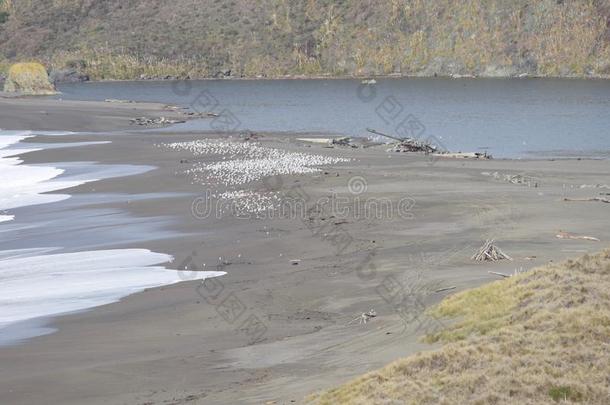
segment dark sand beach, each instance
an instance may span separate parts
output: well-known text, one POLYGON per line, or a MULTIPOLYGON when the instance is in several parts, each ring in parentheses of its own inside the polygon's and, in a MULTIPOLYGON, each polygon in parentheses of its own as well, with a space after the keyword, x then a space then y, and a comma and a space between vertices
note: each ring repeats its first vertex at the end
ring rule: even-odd
POLYGON ((156 103, 131 103, 85 102, 66 100, 55 100, 44 98, 19 98, 15 97, 5 98, 0 94, 0 127, 5 130, 31 130, 88 132, 111 131, 134 128, 130 123, 130 119, 145 116, 155 117, 162 116, 169 118, 185 118, 178 112, 166 109, 164 104, 156 103))
MULTIPOLYGON (((62 191, 73 195, 104 193, 142 194, 167 192, 171 195, 108 204, 134 218, 171 217, 168 227, 175 237, 118 244, 114 248, 135 247, 170 254, 176 259, 166 267, 227 271, 227 275, 206 283, 190 281, 133 294, 120 302, 53 319, 49 324, 58 331, 18 345, 0 348, 0 404, 60 403, 65 404, 270 404, 301 403, 308 394, 331 387, 404 356, 433 348, 418 339, 439 321, 427 318, 423 310, 449 294, 498 279, 487 271, 508 273, 607 247, 610 233, 606 220, 608 205, 600 202, 567 202, 564 198, 589 198, 604 191, 582 185, 610 184, 610 160, 484 160, 432 159, 422 155, 389 153, 384 146, 365 148, 330 147, 297 141, 295 134, 263 134, 258 140, 245 141, 235 134, 152 132, 135 132, 128 121, 135 116, 169 116, 159 104, 117 104, 36 99, 0 99, 0 128, 63 130, 89 133, 64 136, 60 141, 113 141, 107 144, 32 152, 22 156, 25 163, 85 161, 156 166, 154 170, 135 176, 105 180, 62 191), (306 195, 309 203, 338 199, 353 205, 355 200, 391 201, 392 211, 378 215, 340 215, 335 208, 306 211, 304 215, 243 219, 228 214, 200 219, 193 215, 193 203, 209 187, 195 182, 185 171, 208 158, 159 145, 201 139, 221 139, 236 142, 256 142, 273 149, 351 159, 322 168, 320 172, 257 181, 244 187, 255 192, 273 192, 280 196, 306 195), (484 265, 469 259, 489 237, 514 259, 484 265), (535 179, 537 187, 503 181, 503 174, 523 174, 535 179), (601 241, 557 239, 559 230, 597 238, 601 241), (408 306, 397 308, 393 301, 397 291, 412 298, 408 306), (357 317, 374 309, 376 316, 362 324, 357 317), (402 211, 397 210, 401 201, 413 202, 402 211), (227 303, 233 303, 233 313, 224 312, 227 303)), ((56 142, 39 136, 27 142, 56 142)))

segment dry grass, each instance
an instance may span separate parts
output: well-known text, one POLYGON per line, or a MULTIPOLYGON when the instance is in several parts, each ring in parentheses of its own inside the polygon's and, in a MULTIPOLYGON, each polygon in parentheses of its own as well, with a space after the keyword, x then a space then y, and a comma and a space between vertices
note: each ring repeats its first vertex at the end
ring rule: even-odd
POLYGON ((454 325, 428 339, 446 343, 441 349, 399 360, 378 371, 367 374, 345 385, 312 398, 312 402, 322 405, 329 404, 534 404, 575 403, 606 405, 610 403, 610 249, 598 254, 544 267, 449 297, 434 309, 434 315, 458 318, 454 325))
POLYGON ((137 79, 141 77, 152 78, 163 78, 169 76, 176 78, 203 77, 208 76, 209 72, 205 69, 205 65, 198 60, 182 58, 161 58, 149 56, 137 56, 129 53, 122 49, 115 51, 105 48, 97 48, 88 50, 69 52, 65 51, 59 52, 52 57, 49 64, 54 69, 61 69, 73 65, 79 65, 83 71, 87 73, 92 80, 122 80, 137 79))

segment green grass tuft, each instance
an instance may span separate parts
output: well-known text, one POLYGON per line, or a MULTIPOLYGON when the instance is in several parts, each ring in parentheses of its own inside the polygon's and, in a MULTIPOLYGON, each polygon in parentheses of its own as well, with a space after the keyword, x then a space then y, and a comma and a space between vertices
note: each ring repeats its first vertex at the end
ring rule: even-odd
POLYGON ((560 386, 558 387, 553 387, 549 389, 549 395, 554 401, 559 402, 565 402, 569 401, 574 402, 581 402, 584 396, 579 392, 574 390, 568 386, 560 386))

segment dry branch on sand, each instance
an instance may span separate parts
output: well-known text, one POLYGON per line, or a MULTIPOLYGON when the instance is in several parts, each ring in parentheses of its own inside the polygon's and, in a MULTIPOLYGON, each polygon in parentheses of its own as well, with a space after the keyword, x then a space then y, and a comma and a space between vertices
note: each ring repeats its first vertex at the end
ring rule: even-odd
POLYGON ((489 271, 488 272, 489 274, 496 275, 504 278, 508 278, 512 276, 511 275, 499 272, 489 271))
POLYGON ((457 286, 449 286, 451 287, 440 288, 434 291, 436 293, 438 293, 453 290, 457 288, 457 286))
POLYGON ((512 274, 508 274, 500 272, 492 271, 488 271, 489 274, 499 276, 504 278, 508 278, 525 273, 528 270, 523 269, 523 267, 519 267, 514 270, 512 274))
POLYGON ((568 232, 562 231, 560 230, 556 236, 556 238, 563 239, 584 240, 596 241, 600 241, 601 240, 595 237, 582 235, 575 235, 568 232))
POLYGON ((478 252, 471 257, 472 260, 479 261, 496 261, 504 259, 510 260, 512 261, 513 259, 505 253, 498 247, 494 243, 494 239, 488 239, 485 243, 479 250, 478 252))
POLYGON ((603 197, 593 197, 589 198, 564 198, 564 201, 575 202, 593 202, 598 201, 596 202, 610 203, 610 199, 603 197))

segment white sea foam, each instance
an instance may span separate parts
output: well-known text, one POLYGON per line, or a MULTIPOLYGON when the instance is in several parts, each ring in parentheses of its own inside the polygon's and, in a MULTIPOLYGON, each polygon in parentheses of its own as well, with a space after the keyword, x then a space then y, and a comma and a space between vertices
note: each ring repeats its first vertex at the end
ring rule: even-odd
MULTIPOLYGON (((167 269, 160 265, 172 260, 171 256, 140 249, 101 250, 70 253, 57 253, 60 247, 28 248, 28 241, 19 239, 23 243, 24 249, 0 251, 0 345, 11 343, 24 338, 49 333, 49 329, 37 324, 33 326, 29 323, 39 318, 78 311, 118 301, 123 297, 145 289, 190 280, 197 280, 223 275, 225 272, 192 272, 184 273, 167 269)), ((66 135, 71 133, 34 133, 30 131, 0 131, 0 223, 16 219, 10 210, 15 208, 60 201, 69 198, 69 194, 44 194, 76 186, 95 180, 140 173, 152 169, 145 166, 98 165, 79 163, 57 163, 53 165, 25 165, 16 155, 45 148, 44 144, 12 146, 27 138, 37 135, 66 135)), ((0 224, 0 230, 10 239, 13 232, 17 235, 24 225, 0 224)))
POLYGON ((0 215, 0 222, 10 221, 14 219, 14 216, 12 215, 0 215))
POLYGON ((22 165, 22 160, 13 155, 30 152, 37 149, 24 149, 12 150, 7 148, 33 135, 31 131, 0 131, 0 210, 1 214, 0 222, 12 220, 14 216, 6 213, 5 211, 14 208, 58 201, 68 198, 70 196, 60 194, 52 195, 42 193, 73 186, 78 184, 66 184, 56 183, 52 185, 47 182, 63 173, 63 170, 49 166, 22 165))
MULTIPOLYGON (((0 131, 0 223, 13 220, 15 216, 6 211, 16 208, 61 201, 70 198, 68 194, 44 194, 54 191, 73 187, 105 177, 98 176, 94 178, 90 176, 73 176, 63 179, 55 179, 66 171, 60 168, 48 165, 22 165, 22 160, 15 155, 41 150, 41 143, 35 148, 22 146, 18 148, 9 148, 25 139, 32 137, 37 134, 58 136, 72 134, 68 132, 46 132, 34 133, 30 131, 0 131)), ((79 143, 73 143, 69 146, 79 146, 79 143)))
POLYGON ((35 318, 73 312, 118 301, 122 297, 145 289, 188 280, 200 280, 225 274, 212 271, 183 273, 167 269, 159 265, 173 260, 171 256, 142 249, 126 249, 38 255, 39 249, 24 249, 4 253, 4 257, 0 264, 0 330, 10 324, 35 318))

